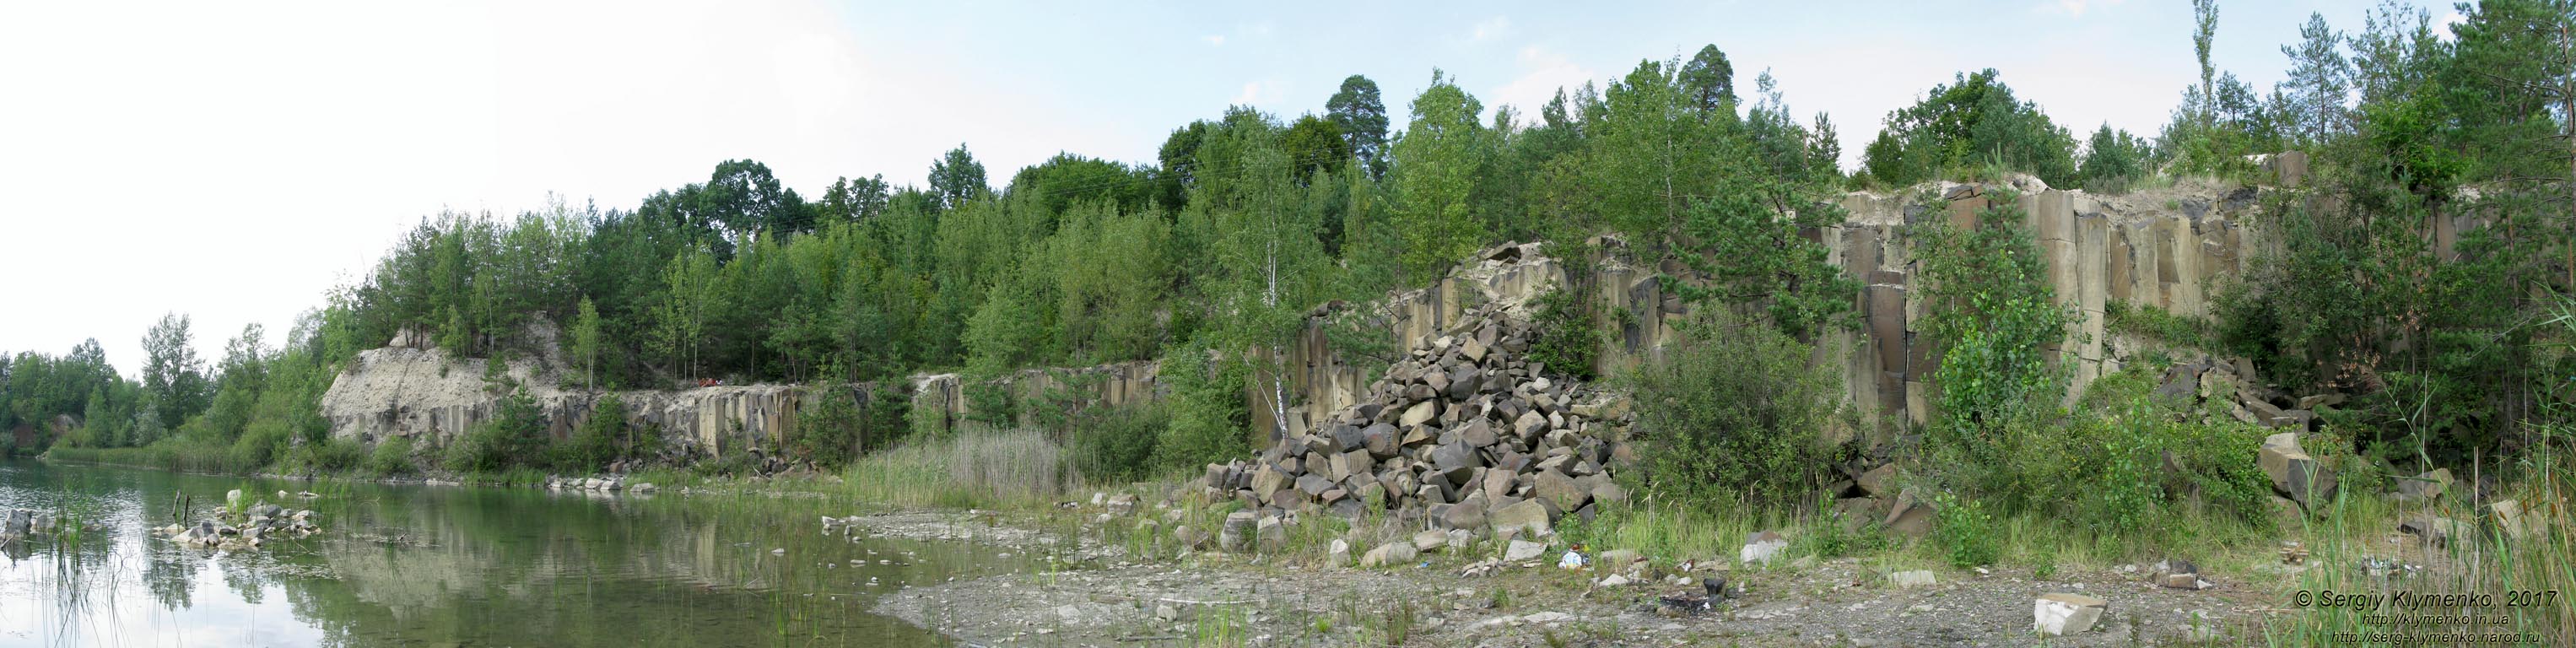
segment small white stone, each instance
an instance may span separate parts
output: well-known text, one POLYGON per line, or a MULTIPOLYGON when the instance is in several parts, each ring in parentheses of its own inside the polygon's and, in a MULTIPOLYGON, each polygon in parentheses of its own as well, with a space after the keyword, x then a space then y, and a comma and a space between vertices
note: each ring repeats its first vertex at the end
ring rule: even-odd
POLYGON ((2091 629, 2107 608, 2107 601, 2087 596, 2067 593, 2053 593, 2040 596, 2034 603, 2034 630, 2048 636, 2059 636, 2082 633, 2091 629))

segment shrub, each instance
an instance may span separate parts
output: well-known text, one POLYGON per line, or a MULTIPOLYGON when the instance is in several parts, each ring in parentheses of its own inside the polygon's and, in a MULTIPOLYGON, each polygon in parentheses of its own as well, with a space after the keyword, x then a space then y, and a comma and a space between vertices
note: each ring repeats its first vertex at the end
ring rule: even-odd
POLYGON ((855 455, 859 435, 860 415, 856 395, 848 385, 837 383, 821 383, 810 388, 788 443, 790 453, 820 464, 838 466, 855 455))
POLYGON ((231 451, 235 463, 247 466, 267 466, 285 455, 291 438, 291 432, 282 422, 264 421, 248 427, 233 444, 231 451))
POLYGON ((1598 351, 1609 335, 1599 322, 1583 292, 1572 288, 1558 288, 1533 299, 1532 336, 1527 357, 1530 361, 1541 363, 1552 372, 1588 381, 1597 378, 1596 366, 1598 351))
POLYGON ((1959 498, 1944 492, 1935 496, 1937 514, 1931 539, 1953 567, 1964 569, 1993 563, 1999 553, 1994 519, 1979 500, 1959 498))
POLYGON ((345 438, 333 438, 317 443, 309 442, 294 447, 288 454, 288 465, 301 468, 311 473, 338 474, 352 472, 362 467, 368 458, 368 448, 358 440, 345 438))
POLYGON ((369 454, 366 464, 369 471, 378 476, 393 476, 409 474, 417 471, 412 457, 416 443, 410 437, 394 436, 380 440, 369 454))
POLYGON ((1170 421, 1154 448, 1155 463, 1168 466, 1192 466, 1224 461, 1250 453, 1248 414, 1243 396, 1247 387, 1251 365, 1239 356, 1224 353, 1212 361, 1208 347, 1202 344, 1176 345, 1162 362, 1161 376, 1169 388, 1170 421))
POLYGON ((1877 551, 1888 546, 1888 539, 1879 523, 1874 520, 1865 520, 1856 527, 1846 526, 1847 520, 1840 508, 1829 508, 1796 540, 1803 552, 1814 555, 1823 560, 1877 551))
POLYGON ((556 470, 577 473, 596 472, 620 457, 619 443, 629 435, 625 406, 620 398, 613 393, 602 396, 594 405, 591 413, 567 440, 552 447, 553 463, 556 470))
MULTIPOLYGON (((2007 447, 1998 443, 1993 432, 2027 405, 2052 403, 2063 391, 2063 374, 2048 365, 2043 350, 2063 340, 2071 314, 2058 304, 2048 283, 2044 257, 2009 191, 2002 191, 1972 230, 1953 227, 1944 219, 1930 219, 1908 234, 1921 240, 1919 257, 1931 312, 1927 327, 1940 359, 1934 377, 1940 419, 1932 430, 1943 451, 1962 454, 1977 465, 1996 462, 2007 447)), ((1926 202, 1940 202, 1927 195, 1926 202)))
POLYGON ((461 473, 492 473, 515 467, 533 467, 545 458, 546 430, 547 421, 531 395, 520 390, 501 400, 494 419, 471 427, 451 441, 445 452, 443 464, 449 471, 461 473))
POLYGON ((1952 482, 2013 511, 2037 513, 2067 528, 2135 543, 2181 539, 2167 536, 2173 529, 2204 526, 2190 523, 2199 517, 2252 521, 2261 519, 2270 490, 2268 480, 2258 469, 2255 455, 2264 431, 2216 411, 2184 411, 2153 396, 2158 367, 2140 365, 2097 380, 2072 412, 2037 404, 1994 430, 1994 438, 2010 451, 1953 475, 1952 482))
POLYGON ((2155 305, 2134 306, 2120 301, 2110 301, 2105 304, 2105 323, 2109 330, 2158 341, 2177 347, 2206 350, 2215 348, 2214 325, 2205 319, 2178 315, 2155 305))
POLYGON ((1705 501, 1740 499, 1759 502, 1785 502, 1807 495, 1820 482, 1827 456, 1818 443, 1838 393, 1833 376, 1809 364, 1812 348, 1767 325, 1746 320, 1721 308, 1712 308, 1690 322, 1681 341, 1668 352, 1666 362, 1643 369, 1636 378, 1637 426, 1649 488, 1655 492, 1705 501))
POLYGON ((1073 416, 1066 430, 1072 464, 1078 475, 1095 483, 1131 482, 1148 478, 1159 468, 1185 467, 1154 463, 1156 446, 1172 418, 1163 405, 1147 403, 1113 407, 1094 407, 1085 409, 1073 416))

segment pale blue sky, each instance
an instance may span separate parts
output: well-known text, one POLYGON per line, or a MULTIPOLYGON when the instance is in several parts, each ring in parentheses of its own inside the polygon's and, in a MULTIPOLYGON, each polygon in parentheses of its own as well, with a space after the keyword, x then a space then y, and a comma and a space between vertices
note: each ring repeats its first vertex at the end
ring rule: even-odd
MULTIPOLYGON (((542 207, 548 192, 622 209, 656 189, 700 181, 724 158, 756 158, 810 197, 836 177, 882 173, 894 183, 920 183, 933 156, 964 141, 998 181, 1059 151, 1147 163, 1170 129, 1242 103, 1288 118, 1320 108, 1344 76, 1363 73, 1379 82, 1396 126, 1436 65, 1485 102, 1534 108, 1558 87, 1622 76, 1644 58, 1684 57, 1712 42, 1731 56, 1743 94, 1766 67, 1799 114, 1829 111, 1850 154, 1876 132, 1880 117, 1961 71, 1997 67, 2009 85, 2079 133, 2102 123, 2152 135, 2195 74, 2185 0, 2015 0, 1973 3, 1644 3, 1605 8, 1573 3, 909 3, 463 2, 408 6, 316 1, 254 4, 106 0, 0 6, 0 191, 0 263, 6 263, 0 349, 58 352, 96 336, 122 371, 135 371, 141 334, 162 311, 194 313, 202 351, 211 356, 248 321, 265 323, 274 341, 330 287, 361 274, 404 229, 442 208, 511 212, 542 207)), ((2348 32, 2361 28, 2365 2, 2222 2, 2217 63, 2266 89, 2287 65, 2278 50, 2313 10, 2348 32)))

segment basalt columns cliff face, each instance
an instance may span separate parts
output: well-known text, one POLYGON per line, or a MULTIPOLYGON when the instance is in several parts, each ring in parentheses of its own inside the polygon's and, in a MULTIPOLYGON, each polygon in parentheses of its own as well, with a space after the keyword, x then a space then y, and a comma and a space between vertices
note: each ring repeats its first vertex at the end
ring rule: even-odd
MULTIPOLYGON (((2115 301, 2191 317, 2211 315, 2213 289, 2280 241, 2258 224, 2266 194, 2297 186, 2302 160, 2289 153, 2269 163, 2280 179, 2265 187, 2192 185, 2113 196, 2048 188, 2026 177, 1999 183, 1926 185, 1939 200, 1921 205, 1918 193, 1845 195, 1846 223, 1806 234, 1829 249, 1831 261, 1862 282, 1856 330, 1830 332, 1819 341, 1817 361, 1837 368, 1849 402, 1868 419, 1927 420, 1933 358, 1922 327, 1926 314, 1909 225, 1937 218, 1969 226, 2002 196, 2011 195, 2045 255, 2056 296, 2080 314, 2065 340, 2048 351, 2056 363, 2072 364, 2070 398, 2090 382, 2133 361, 2139 344, 2106 330, 2106 305, 2115 301)), ((1293 438, 1354 401, 1368 379, 1365 368, 1338 355, 1329 340, 1329 318, 1352 316, 1391 332, 1399 348, 1414 348, 1477 324, 1465 316, 1479 304, 1501 304, 1507 312, 1572 281, 1588 285, 1612 334, 1599 355, 1605 375, 1656 359, 1689 311, 1679 299, 1662 291, 1655 277, 1682 269, 1641 266, 1622 240, 1596 238, 1585 259, 1555 256, 1549 243, 1508 244, 1483 251, 1431 285, 1363 304, 1328 304, 1314 309, 1305 328, 1264 363, 1245 393, 1255 447, 1265 447, 1282 432, 1293 438)), ((336 437, 414 436, 437 442, 493 417, 503 393, 483 380, 482 360, 453 358, 406 335, 386 347, 367 351, 333 385, 321 404, 336 437)), ((732 449, 778 447, 795 424, 807 386, 763 384, 622 392, 632 423, 658 426, 676 446, 703 454, 732 449)), ((1110 405, 1160 398, 1162 390, 1155 363, 1125 363, 1075 369, 1020 371, 996 382, 1024 403, 1051 393, 1110 405)), ((566 436, 588 416, 600 392, 556 387, 536 363, 521 361, 509 371, 543 407, 555 435, 566 436)), ((966 379, 954 374, 914 375, 905 387, 920 426, 949 427, 972 412, 966 379)), ((2446 243, 2478 223, 2471 215, 2435 219, 2427 236, 2446 243)), ((875 391, 868 385, 850 385, 864 408, 875 391)))

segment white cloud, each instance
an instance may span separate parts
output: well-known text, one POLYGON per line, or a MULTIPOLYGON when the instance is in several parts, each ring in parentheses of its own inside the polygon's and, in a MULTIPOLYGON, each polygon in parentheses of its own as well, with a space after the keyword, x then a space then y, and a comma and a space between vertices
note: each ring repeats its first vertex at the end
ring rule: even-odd
POLYGON ((1508 16, 1497 16, 1478 23, 1472 27, 1469 38, 1470 42, 1480 42, 1500 38, 1509 34, 1511 30, 1511 24, 1508 16))
POLYGON ((1214 34, 1201 37, 1202 41, 1206 42, 1212 46, 1223 46, 1227 40, 1225 35, 1220 34, 1214 34))
POLYGON ((1253 106, 1257 107, 1279 102, 1285 94, 1279 81, 1275 79, 1264 79, 1245 83, 1239 92, 1229 100, 1229 105, 1253 106))
POLYGON ((1569 91, 1585 82, 1603 78, 1600 73, 1575 63, 1563 54, 1532 46, 1523 48, 1518 56, 1520 76, 1487 92, 1483 98, 1488 105, 1496 108, 1508 104, 1527 119, 1535 119, 1539 108, 1552 99, 1558 89, 1563 88, 1569 91))

